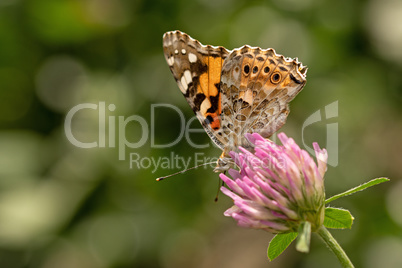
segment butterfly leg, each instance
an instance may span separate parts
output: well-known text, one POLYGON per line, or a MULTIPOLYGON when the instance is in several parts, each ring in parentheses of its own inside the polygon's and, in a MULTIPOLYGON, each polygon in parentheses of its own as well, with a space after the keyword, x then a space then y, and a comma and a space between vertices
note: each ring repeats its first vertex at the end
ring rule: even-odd
MULTIPOLYGON (((214 201, 217 202, 219 197, 220 189, 222 187, 225 185, 224 181, 223 181, 220 179, 218 179, 218 190, 214 201)), ((226 175, 226 171, 225 171, 222 173, 226 175)))

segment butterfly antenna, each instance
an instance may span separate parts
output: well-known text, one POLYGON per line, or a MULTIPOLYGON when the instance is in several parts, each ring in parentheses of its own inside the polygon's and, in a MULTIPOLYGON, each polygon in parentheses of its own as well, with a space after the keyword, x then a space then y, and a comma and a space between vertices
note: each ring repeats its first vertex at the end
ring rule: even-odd
POLYGON ((211 164, 213 164, 216 162, 207 162, 209 163, 205 163, 186 169, 185 169, 181 171, 165 176, 157 178, 156 181, 160 181, 165 179, 179 174, 184 173, 189 170, 195 169, 199 167, 204 166, 211 164))
MULTIPOLYGON (((225 185, 224 181, 221 181, 221 179, 218 179, 218 188, 215 199, 214 200, 216 203, 218 200, 220 191, 220 187, 223 187, 225 185)), ((226 174, 226 171, 224 171, 223 174, 226 174)))

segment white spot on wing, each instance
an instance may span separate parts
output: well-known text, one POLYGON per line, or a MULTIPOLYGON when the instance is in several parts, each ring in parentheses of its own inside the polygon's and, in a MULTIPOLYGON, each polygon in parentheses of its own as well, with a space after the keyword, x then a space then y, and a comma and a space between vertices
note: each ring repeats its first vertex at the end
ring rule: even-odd
POLYGON ((172 56, 173 57, 169 57, 167 60, 168 65, 171 66, 174 64, 174 57, 172 56))
POLYGON ((188 88, 188 84, 187 83, 184 75, 183 75, 180 81, 182 85, 182 87, 180 87, 181 90, 183 94, 186 94, 188 88))
POLYGON ((192 81, 192 79, 191 72, 189 70, 185 70, 183 75, 185 78, 188 86, 192 81))
POLYGON ((195 63, 197 60, 197 56, 195 54, 191 53, 189 53, 188 56, 190 63, 195 63))
POLYGON ((177 55, 179 53, 177 49, 173 52, 177 55))
POLYGON ((200 109, 201 114, 206 114, 206 112, 211 106, 211 104, 208 98, 206 98, 202 103, 200 109))
POLYGON ((186 54, 186 50, 183 48, 181 51, 181 52, 184 56, 186 54))
POLYGON ((187 92, 189 84, 192 82, 192 78, 191 73, 189 70, 185 70, 180 80, 180 84, 181 83, 183 88, 181 88, 181 89, 184 95, 187 92))

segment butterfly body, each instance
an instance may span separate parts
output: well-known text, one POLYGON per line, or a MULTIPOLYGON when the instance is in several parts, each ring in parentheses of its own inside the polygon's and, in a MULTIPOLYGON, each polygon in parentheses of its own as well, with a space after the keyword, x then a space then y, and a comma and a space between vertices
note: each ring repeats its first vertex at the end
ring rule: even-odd
POLYGON ((286 121, 289 110, 288 104, 302 89, 306 82, 305 76, 307 68, 295 59, 286 58, 281 55, 277 55, 273 49, 264 49, 246 46, 230 51, 223 47, 205 46, 180 31, 166 32, 163 38, 163 45, 165 58, 180 89, 207 133, 214 142, 223 152, 217 163, 216 172, 221 172, 235 166, 229 155, 229 151, 237 151, 239 146, 249 149, 251 146, 243 135, 247 133, 258 133, 267 139, 280 128, 286 121))

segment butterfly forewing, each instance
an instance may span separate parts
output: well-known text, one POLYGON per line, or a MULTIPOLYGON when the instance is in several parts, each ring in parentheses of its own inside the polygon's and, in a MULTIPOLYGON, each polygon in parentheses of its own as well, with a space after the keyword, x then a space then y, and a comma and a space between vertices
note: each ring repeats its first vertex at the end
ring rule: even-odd
POLYGON ((229 55, 229 51, 222 47, 205 46, 190 37, 186 34, 179 31, 166 32, 163 38, 163 45, 165 58, 176 81, 180 89, 207 133, 211 138, 222 150, 225 146, 225 141, 221 135, 215 134, 221 127, 220 112, 221 114, 221 96, 219 88, 221 75, 221 71, 224 59, 229 55))

